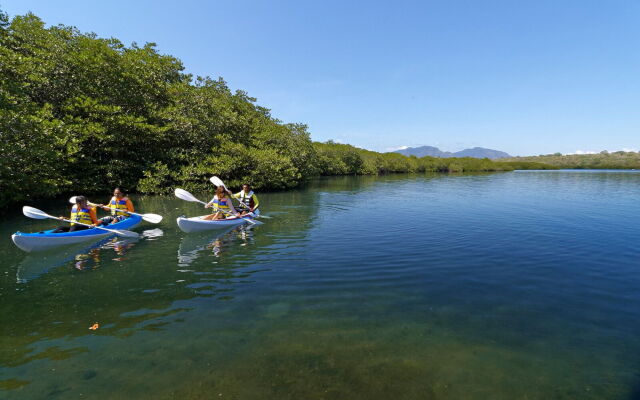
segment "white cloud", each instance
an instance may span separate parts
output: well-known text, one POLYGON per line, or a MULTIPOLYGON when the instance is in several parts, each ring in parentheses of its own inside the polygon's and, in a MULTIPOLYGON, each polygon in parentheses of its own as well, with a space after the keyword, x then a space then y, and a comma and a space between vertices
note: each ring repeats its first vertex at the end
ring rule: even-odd
POLYGON ((337 139, 332 139, 333 142, 341 144, 347 144, 345 140, 346 139, 340 138, 335 138, 337 139))
POLYGON ((638 152, 638 150, 637 149, 629 148, 623 148, 622 151, 627 152, 638 152))
POLYGON ((399 150, 403 150, 409 148, 409 146, 399 146, 397 147, 389 147, 385 148, 384 152, 391 152, 399 150))

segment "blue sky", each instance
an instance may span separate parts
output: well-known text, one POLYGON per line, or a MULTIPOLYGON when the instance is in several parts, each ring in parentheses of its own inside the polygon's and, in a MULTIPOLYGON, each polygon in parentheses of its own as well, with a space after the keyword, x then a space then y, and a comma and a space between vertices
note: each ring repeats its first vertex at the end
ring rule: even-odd
POLYGON ((563 152, 640 149, 640 1, 544 1, 367 1, 203 1, 70 1, 0 0, 0 7, 12 16, 32 11, 50 25, 61 23, 131 43, 157 42, 159 51, 182 59, 187 71, 196 75, 222 76, 232 88, 245 90, 282 121, 308 123, 314 141, 331 139, 378 151, 405 146, 432 145, 451 151, 479 145, 521 155, 563 152))

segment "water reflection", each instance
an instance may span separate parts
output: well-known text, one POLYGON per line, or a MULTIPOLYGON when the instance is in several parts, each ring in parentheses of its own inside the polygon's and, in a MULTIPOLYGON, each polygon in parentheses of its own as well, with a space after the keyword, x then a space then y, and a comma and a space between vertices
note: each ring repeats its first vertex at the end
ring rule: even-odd
POLYGON ((143 231, 140 238, 129 238, 111 237, 105 238, 89 245, 83 244, 79 246, 66 247, 27 255, 17 267, 17 283, 25 283, 59 267, 70 264, 77 270, 89 270, 99 268, 102 260, 106 258, 118 262, 126 260, 126 253, 141 240, 156 240, 165 234, 161 229, 157 228, 143 231))
POLYGON ((179 267, 188 267, 201 256, 206 254, 211 255, 217 258, 221 256, 233 245, 246 246, 254 243, 253 232, 253 225, 240 225, 223 231, 209 232, 202 234, 193 234, 185 235, 180 244, 177 257, 179 267))
POLYGON ((110 258, 114 261, 120 262, 127 259, 126 254, 135 244, 138 239, 128 239, 112 238, 102 246, 92 248, 89 252, 77 254, 75 257, 75 262, 74 266, 76 270, 87 270, 96 269, 100 267, 103 258, 110 258), (109 251, 107 250, 113 250, 115 256, 109 251))

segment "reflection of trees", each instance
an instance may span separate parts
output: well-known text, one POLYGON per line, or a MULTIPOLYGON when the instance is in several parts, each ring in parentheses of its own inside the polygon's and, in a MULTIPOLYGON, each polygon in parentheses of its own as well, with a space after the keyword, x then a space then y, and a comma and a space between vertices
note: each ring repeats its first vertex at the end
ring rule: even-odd
MULTIPOLYGON (((405 181, 409 178, 434 179, 450 177, 450 174, 434 173, 396 173, 372 176, 371 175, 351 176, 322 177, 313 180, 307 185, 307 189, 316 192, 359 192, 369 188, 374 185, 405 181)), ((473 173, 466 173, 463 175, 490 175, 496 173, 478 172, 473 173)))
MULTIPOLYGON (((347 176, 325 177, 316 178, 307 185, 307 189, 314 191, 349 191, 365 189, 380 180, 381 177, 365 175, 359 176, 347 176)), ((400 174, 393 174, 391 175, 385 175, 384 178, 398 176, 402 176, 406 180, 406 174, 398 175, 400 174)))

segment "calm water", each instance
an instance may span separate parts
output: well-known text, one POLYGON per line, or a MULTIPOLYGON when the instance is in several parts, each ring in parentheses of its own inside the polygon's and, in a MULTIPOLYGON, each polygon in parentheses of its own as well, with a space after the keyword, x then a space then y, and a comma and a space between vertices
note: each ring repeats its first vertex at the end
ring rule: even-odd
MULTIPOLYGON (((11 232, 43 229, 56 223, 17 216, 0 225, 0 398, 15 399, 125 398, 170 399, 640 399, 640 173, 631 171, 532 171, 488 175, 336 178, 320 181, 303 190, 261 195, 264 213, 274 217, 251 229, 241 228, 219 234, 185 234, 176 229, 175 216, 201 214, 197 205, 170 198, 136 198, 138 209, 165 215, 162 225, 145 224, 136 229, 144 238, 131 242, 109 240, 95 245, 37 255, 25 255, 10 242, 11 232), (94 331, 87 329, 97 321, 101 327, 94 331)), ((65 204, 36 205, 54 214, 64 212, 65 204)))

